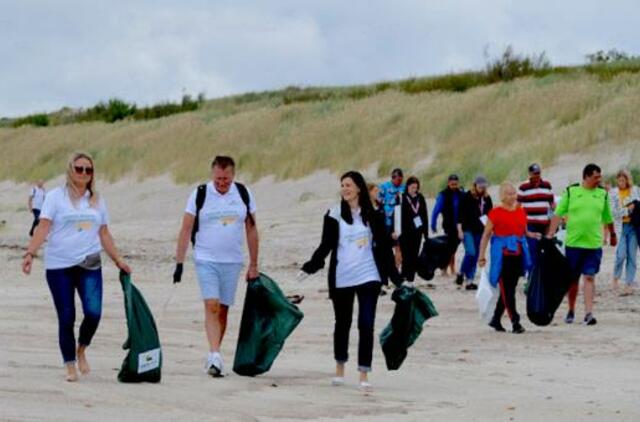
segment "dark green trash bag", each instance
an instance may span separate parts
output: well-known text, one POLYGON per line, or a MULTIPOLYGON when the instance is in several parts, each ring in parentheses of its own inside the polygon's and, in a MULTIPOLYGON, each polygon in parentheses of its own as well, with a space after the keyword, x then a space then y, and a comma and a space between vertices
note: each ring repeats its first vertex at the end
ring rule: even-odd
POLYGON ((121 272, 120 280, 124 294, 128 333, 128 337, 123 345, 123 349, 128 351, 118 374, 118 381, 126 383, 147 382, 158 383, 161 379, 162 353, 157 329, 153 316, 140 291, 133 285, 129 274, 121 272))
POLYGON ((282 348, 286 339, 297 326, 303 318, 303 313, 287 299, 275 282, 264 274, 260 272, 260 277, 252 281, 248 282, 234 362, 233 371, 242 376, 255 376, 267 372, 271 367, 282 348))
POLYGON ((399 369, 406 357, 408 348, 415 342, 421 333, 424 322, 430 318, 438 315, 434 305, 427 295, 415 288, 403 286, 395 289, 392 295, 392 300, 396 303, 394 312, 391 321, 384 329, 380 335, 380 341, 388 370, 395 370, 399 369))

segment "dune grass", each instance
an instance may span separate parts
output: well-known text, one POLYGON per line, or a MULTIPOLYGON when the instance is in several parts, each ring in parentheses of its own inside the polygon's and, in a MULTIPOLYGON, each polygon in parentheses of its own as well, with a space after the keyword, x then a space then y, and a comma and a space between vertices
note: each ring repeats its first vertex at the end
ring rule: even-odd
MULTIPOLYGON (((640 74, 634 71, 612 70, 606 67, 591 66, 594 70, 556 72, 477 87, 460 92, 439 90, 413 93, 395 89, 381 89, 375 94, 354 98, 336 95, 322 100, 284 102, 285 91, 249 94, 207 102, 196 111, 143 122, 125 121, 109 124, 96 122, 49 127, 0 128, 0 180, 26 181, 57 176, 62 173, 69 154, 75 150, 87 150, 95 156, 99 174, 112 182, 130 173, 142 178, 170 173, 178 183, 192 183, 206 178, 211 157, 222 153, 234 156, 245 179, 273 175, 280 179, 299 178, 320 169, 340 172, 349 169, 364 169, 377 162, 381 177, 395 166, 411 169, 429 157, 431 163, 419 171, 425 190, 431 193, 443 185, 447 173, 458 172, 465 183, 481 172, 493 181, 523 176, 528 163, 535 160, 550 166, 560 154, 580 152, 590 148, 601 148, 604 155, 610 146, 633 143, 630 151, 639 150, 640 130, 640 74)), ((634 153, 634 162, 640 163, 640 154, 634 153)), ((376 90, 375 84, 366 88, 376 90)))

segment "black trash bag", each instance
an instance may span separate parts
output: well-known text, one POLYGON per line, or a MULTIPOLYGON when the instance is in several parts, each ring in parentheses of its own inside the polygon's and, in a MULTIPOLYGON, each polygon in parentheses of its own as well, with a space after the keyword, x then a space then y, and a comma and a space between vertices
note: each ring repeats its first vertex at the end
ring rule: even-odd
POLYGON ((427 281, 434 279, 436 269, 446 269, 454 252, 454 246, 450 241, 448 236, 444 235, 431 238, 427 238, 424 243, 423 247, 418 259, 417 273, 422 278, 427 281))
POLYGON ((157 328, 152 314, 140 291, 133 285, 129 274, 120 272, 120 281, 123 289, 128 332, 128 337, 123 345, 123 349, 128 351, 118 374, 118 381, 125 383, 132 383, 145 382, 158 383, 161 379, 162 353, 157 328))
POLYGON ((268 372, 282 348, 286 339, 293 331, 303 318, 303 313, 287 299, 275 282, 263 273, 258 278, 247 283, 247 287, 238 340, 234 360, 233 371, 242 376, 254 376, 268 372))
POLYGON ((392 295, 392 300, 396 303, 394 312, 391 321, 380 334, 380 342, 388 370, 398 370, 408 354, 408 348, 412 346, 422 332, 424 322, 429 319, 438 315, 434 305, 427 295, 415 288, 403 286, 395 289, 392 295))
POLYGON ((539 258, 536 265, 530 273, 528 282, 527 301, 527 316, 532 323, 539 326, 549 325, 553 319, 555 313, 562 302, 570 287, 572 280, 570 267, 566 258, 558 248, 554 240, 543 239, 539 242, 539 258))

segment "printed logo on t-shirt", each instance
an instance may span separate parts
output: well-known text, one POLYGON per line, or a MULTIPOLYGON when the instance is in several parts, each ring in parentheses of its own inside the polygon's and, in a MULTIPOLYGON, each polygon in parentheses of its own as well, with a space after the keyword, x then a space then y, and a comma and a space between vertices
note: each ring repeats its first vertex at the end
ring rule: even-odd
POLYGON ((78 232, 87 231, 91 230, 97 222, 95 215, 90 213, 75 213, 73 214, 66 215, 62 217, 63 223, 73 225, 78 232))
POLYGON ((370 233, 367 229, 359 232, 347 234, 345 237, 348 242, 354 244, 357 248, 361 249, 367 247, 370 241, 370 233))
POLYGON ((211 211, 204 214, 206 221, 210 222, 224 226, 228 226, 234 224, 241 217, 237 211, 211 211))

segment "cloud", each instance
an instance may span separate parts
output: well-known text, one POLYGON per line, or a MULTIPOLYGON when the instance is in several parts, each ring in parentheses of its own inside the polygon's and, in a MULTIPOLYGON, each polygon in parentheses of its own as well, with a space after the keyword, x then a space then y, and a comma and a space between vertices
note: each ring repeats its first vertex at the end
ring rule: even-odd
POLYGON ((252 90, 276 89, 289 85, 340 85, 480 68, 483 63, 483 49, 487 46, 496 55, 508 44, 513 44, 517 51, 534 52, 546 51, 554 63, 581 63, 586 53, 613 47, 637 53, 640 48, 634 18, 640 10, 640 6, 629 0, 609 1, 583 0, 516 2, 505 0, 453 0, 445 2, 411 0, 385 1, 333 1, 300 2, 291 0, 271 1, 173 1, 163 0, 92 2, 69 0, 50 2, 24 0, 0 4, 0 105, 0 115, 11 116, 69 106, 89 106, 113 96, 143 104, 178 98, 184 93, 205 92, 209 98, 252 90))

